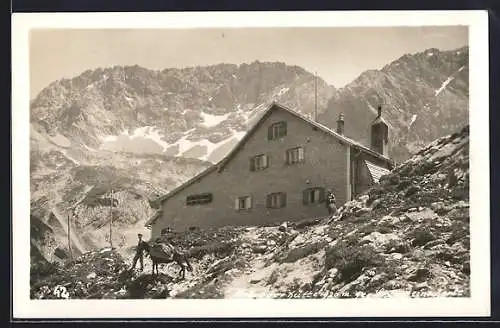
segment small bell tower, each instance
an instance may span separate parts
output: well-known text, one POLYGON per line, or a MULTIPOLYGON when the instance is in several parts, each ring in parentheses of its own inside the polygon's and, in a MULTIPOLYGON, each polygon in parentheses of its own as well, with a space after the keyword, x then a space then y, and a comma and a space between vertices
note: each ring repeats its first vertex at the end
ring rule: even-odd
POLYGON ((371 148, 375 151, 387 157, 388 157, 389 134, 388 124, 383 120, 382 115, 382 107, 378 106, 377 112, 378 110, 377 116, 371 125, 371 148))

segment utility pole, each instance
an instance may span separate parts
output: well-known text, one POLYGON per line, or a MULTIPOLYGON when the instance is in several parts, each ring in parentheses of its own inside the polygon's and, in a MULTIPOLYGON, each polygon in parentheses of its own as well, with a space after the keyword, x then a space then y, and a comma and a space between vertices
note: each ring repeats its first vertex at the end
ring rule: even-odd
POLYGON ((317 72, 315 72, 314 79, 314 96, 315 94, 314 104, 315 108, 314 109, 314 121, 317 122, 317 72))
POLYGON ((73 260, 71 244, 70 225, 70 213, 68 213, 67 220, 67 225, 68 229, 67 233, 68 237, 68 249, 70 262, 74 261, 73 260))
POLYGON ((109 233, 110 243, 110 247, 113 248, 112 239, 112 230, 113 212, 113 190, 111 187, 111 194, 110 211, 110 224, 109 229, 110 227, 109 233))

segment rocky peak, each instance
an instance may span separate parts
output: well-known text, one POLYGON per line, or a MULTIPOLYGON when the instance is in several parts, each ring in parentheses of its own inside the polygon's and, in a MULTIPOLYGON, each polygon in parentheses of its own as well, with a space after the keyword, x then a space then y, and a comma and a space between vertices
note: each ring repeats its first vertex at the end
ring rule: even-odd
POLYGON ((369 123, 375 117, 377 105, 383 106, 385 118, 390 126, 390 155, 398 162, 402 162, 423 145, 458 128, 468 121, 468 46, 444 52, 433 48, 414 54, 406 54, 378 70, 367 70, 351 83, 341 89, 329 100, 326 110, 319 116, 319 120, 330 127, 335 127, 335 119, 341 111, 345 114, 346 135, 369 146, 369 123))

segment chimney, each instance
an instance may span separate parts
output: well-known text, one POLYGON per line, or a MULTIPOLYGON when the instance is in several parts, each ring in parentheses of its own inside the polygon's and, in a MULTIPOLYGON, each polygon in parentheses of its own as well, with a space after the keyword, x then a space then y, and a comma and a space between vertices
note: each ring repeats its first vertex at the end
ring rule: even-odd
POLYGON ((344 133, 344 114, 342 113, 340 113, 337 122, 337 133, 343 135, 344 133))
POLYGON ((378 115, 377 113, 377 118, 381 117, 382 111, 382 107, 379 105, 377 109, 378 115))

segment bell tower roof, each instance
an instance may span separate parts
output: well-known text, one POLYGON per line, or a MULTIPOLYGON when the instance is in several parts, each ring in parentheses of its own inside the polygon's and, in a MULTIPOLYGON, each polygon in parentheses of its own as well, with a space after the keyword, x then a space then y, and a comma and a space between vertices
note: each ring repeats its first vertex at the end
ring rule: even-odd
POLYGON ((372 123, 372 125, 379 125, 383 124, 388 126, 387 122, 383 119, 382 114, 382 107, 379 105, 377 109, 377 116, 372 123))

